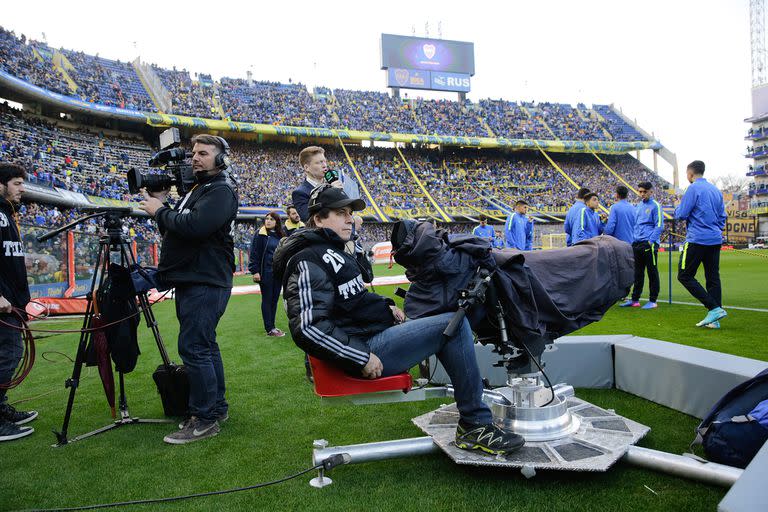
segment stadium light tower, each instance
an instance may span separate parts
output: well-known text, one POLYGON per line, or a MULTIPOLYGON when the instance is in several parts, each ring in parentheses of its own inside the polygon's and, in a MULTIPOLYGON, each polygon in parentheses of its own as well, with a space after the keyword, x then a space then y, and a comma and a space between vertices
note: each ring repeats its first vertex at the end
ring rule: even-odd
POLYGON ((753 87, 759 86, 766 83, 766 60, 765 37, 765 19, 764 0, 750 0, 750 22, 751 44, 752 78, 752 83, 753 87))

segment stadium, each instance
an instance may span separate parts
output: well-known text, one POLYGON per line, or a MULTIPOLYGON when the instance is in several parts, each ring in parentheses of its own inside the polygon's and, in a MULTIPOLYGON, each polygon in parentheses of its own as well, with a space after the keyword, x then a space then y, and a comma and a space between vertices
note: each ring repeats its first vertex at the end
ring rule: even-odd
MULTIPOLYGON (((481 45, 428 34, 391 35, 375 28, 369 37, 376 39, 385 87, 369 90, 337 82, 316 85, 311 69, 298 70, 291 80, 273 81, 268 70, 232 77, 197 67, 153 64, 136 55, 107 55, 51 44, 12 25, 0 27, 0 164, 16 163, 26 170, 24 193, 16 214, 30 298, 26 309, 35 342, 27 346, 22 382, 8 392, 10 406, 39 412, 34 435, 2 444, 0 510, 57 509, 104 504, 174 510, 328 509, 355 510, 763 510, 768 498, 758 479, 768 468, 768 444, 745 469, 685 458, 701 420, 723 394, 768 367, 766 237, 768 233, 768 179, 765 172, 768 100, 764 69, 763 1, 750 2, 753 67, 752 111, 740 116, 748 146, 739 184, 718 181, 727 216, 719 258, 726 318, 718 330, 695 327, 705 311, 677 278, 690 233, 674 213, 686 193, 685 163, 647 127, 608 98, 595 103, 480 97, 471 89, 483 80, 481 45), (287 336, 273 339, 262 327, 264 283, 256 284, 252 251, 271 211, 286 221, 296 188, 306 179, 299 152, 320 145, 335 178, 356 183, 363 208, 358 250, 373 262, 371 289, 408 311, 406 290, 417 274, 396 258, 395 228, 429 223, 448 241, 471 233, 483 217, 500 242, 517 205, 525 203, 532 228, 530 267, 543 275, 555 266, 551 255, 567 254, 564 223, 580 189, 587 188, 599 197, 597 212, 610 213, 622 185, 631 204, 644 200, 639 189, 652 187, 658 206, 658 309, 620 308, 617 295, 599 316, 551 342, 536 356, 557 382, 574 386, 562 406, 598 414, 578 413, 572 431, 547 441, 547 460, 456 459, 422 423, 426 413, 440 415, 454 396, 446 370, 435 361, 411 368, 406 385, 365 387, 346 389, 342 373, 332 393, 323 392, 323 370, 313 365, 314 382, 308 383, 301 348, 292 342, 290 306, 276 308, 275 330, 287 336), (179 448, 161 442, 170 425, 132 420, 172 417, 152 378, 161 360, 151 319, 155 317, 171 361, 179 362, 178 292, 151 291, 139 308, 153 312, 139 321, 136 369, 113 373, 111 406, 104 403, 104 368, 83 365, 85 342, 93 338, 92 302, 110 261, 158 267, 166 231, 142 206, 148 197, 130 188, 129 169, 151 177, 171 171, 147 163, 169 147, 192 149, 192 138, 206 133, 227 140, 228 172, 237 186, 237 212, 232 227, 234 274, 230 300, 216 330, 226 371, 230 418, 213 439, 179 448), (324 489, 323 453, 346 453, 352 453, 351 465, 327 470, 334 483, 324 489), (599 439, 617 417, 619 445, 606 449, 599 439), (583 451, 558 450, 580 425, 591 435, 572 442, 583 451), (615 458, 598 468, 584 449, 615 458)), ((511 364, 506 374, 478 333, 477 360, 489 396, 511 382, 511 364)), ((180 181, 171 193, 171 204, 185 203, 180 181)), ((585 295, 600 295, 606 288, 584 282, 585 295)), ((572 260, 573 269, 590 267, 590 260, 572 260)))

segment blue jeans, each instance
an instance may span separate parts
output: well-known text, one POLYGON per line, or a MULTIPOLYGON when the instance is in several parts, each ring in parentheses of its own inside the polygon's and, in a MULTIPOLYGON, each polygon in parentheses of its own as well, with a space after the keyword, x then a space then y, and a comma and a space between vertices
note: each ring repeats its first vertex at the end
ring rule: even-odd
POLYGON ((492 422, 492 415, 490 409, 482 400, 483 385, 475 354, 473 334, 466 318, 454 337, 448 339, 442 334, 452 317, 453 313, 446 313, 441 315, 413 320, 391 327, 375 335, 368 340, 369 350, 382 360, 383 368, 382 376, 389 376, 404 372, 434 354, 442 364, 450 377, 455 389, 454 395, 462 420, 474 424, 486 424, 492 422))
POLYGON ((231 289, 204 285, 192 285, 184 284, 175 287, 175 300, 177 317, 180 324, 178 343, 179 354, 186 368, 190 386, 189 409, 190 415, 207 420, 212 420, 228 411, 228 405, 225 399, 225 388, 224 371, 219 348, 216 339, 216 327, 226 308, 231 293, 231 289))
POLYGON ((276 282, 272 270, 261 274, 261 280, 259 284, 261 292, 261 309, 264 326, 267 332, 272 331, 275 327, 275 320, 278 302, 281 289, 280 283, 276 282))
MULTIPOLYGON (((12 379, 16 369, 23 355, 24 349, 20 331, 4 324, 0 324, 0 384, 8 383, 12 379)), ((0 318, 4 323, 20 326, 19 320, 13 316, 3 315, 0 318)), ((0 387, 0 406, 4 405, 7 401, 6 394, 7 390, 0 387)))

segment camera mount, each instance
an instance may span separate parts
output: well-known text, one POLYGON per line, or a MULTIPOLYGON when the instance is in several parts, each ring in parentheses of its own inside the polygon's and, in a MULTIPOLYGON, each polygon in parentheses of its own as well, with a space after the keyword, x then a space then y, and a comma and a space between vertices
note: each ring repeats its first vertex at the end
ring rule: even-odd
MULTIPOLYGON (((87 304, 82 326, 77 352, 71 377, 65 381, 65 387, 70 389, 62 427, 59 432, 53 431, 57 441, 54 446, 61 446, 99 434, 125 425, 149 423, 172 423, 167 419, 142 419, 130 416, 125 389, 124 373, 119 370, 119 419, 108 425, 70 439, 68 433, 76 391, 79 386, 82 368, 86 360, 86 349, 98 327, 93 323, 96 312, 94 293, 102 288, 110 263, 113 259, 121 265, 128 268, 136 263, 128 241, 123 232, 124 219, 133 211, 129 207, 99 207, 83 209, 87 212, 92 212, 68 224, 37 237, 39 242, 45 241, 90 219, 99 218, 103 220, 104 234, 99 237, 99 247, 93 270, 93 275, 90 288, 86 294, 87 304)), ((160 334, 157 321, 151 309, 149 298, 145 292, 135 294, 139 309, 136 314, 142 313, 153 336, 165 366, 170 367, 171 363, 160 334)))

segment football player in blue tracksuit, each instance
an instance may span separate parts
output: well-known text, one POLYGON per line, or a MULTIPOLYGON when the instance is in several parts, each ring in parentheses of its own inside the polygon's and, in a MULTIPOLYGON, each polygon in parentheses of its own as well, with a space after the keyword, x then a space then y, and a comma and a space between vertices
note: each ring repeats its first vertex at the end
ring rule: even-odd
POLYGON ((581 209, 578 217, 572 226, 571 235, 571 240, 573 244, 598 236, 604 232, 605 222, 597 210, 599 206, 599 198, 597 194, 591 192, 584 196, 584 200, 585 208, 581 209))
POLYGON ((698 300, 707 308, 708 312, 704 319, 695 325, 719 328, 719 320, 727 316, 727 312, 722 308, 721 285, 719 273, 719 261, 722 242, 722 233, 727 219, 722 193, 704 178, 705 163, 696 159, 687 166, 687 179, 691 183, 675 211, 675 218, 685 220, 687 224, 687 234, 680 260, 678 272, 678 281, 698 300), (700 264, 704 265, 706 289, 694 278, 700 264))
POLYGON ((566 235, 566 245, 570 246, 574 243, 571 238, 572 231, 575 221, 579 219, 581 210, 585 207, 583 199, 586 194, 590 192, 588 188, 583 188, 583 187, 578 190, 575 202, 566 214, 564 225, 564 231, 566 235))
POLYGON ((490 240, 493 245, 495 239, 495 232, 492 226, 487 225, 487 217, 482 213, 479 217, 479 225, 474 228, 472 232, 473 235, 479 237, 490 240))
POLYGON ((604 232, 604 234, 612 236, 627 243, 632 244, 634 239, 635 207, 627 201, 629 189, 623 185, 616 188, 616 202, 612 205, 604 232))
POLYGON ((528 203, 523 200, 518 200, 515 205, 515 210, 507 219, 505 226, 505 239, 507 248, 515 248, 524 251, 528 251, 532 250, 533 236, 533 223, 527 216, 528 203))
POLYGON ((660 289, 658 266, 658 253, 660 238, 663 228, 663 217, 661 205, 652 198, 652 184, 648 182, 643 182, 638 185, 638 190, 641 200, 635 207, 635 219, 633 249, 635 263, 634 284, 631 300, 622 303, 620 307, 640 307, 639 299, 642 294, 644 282, 644 275, 647 271, 649 283, 649 301, 641 309, 653 309, 657 307, 657 300, 660 289))

